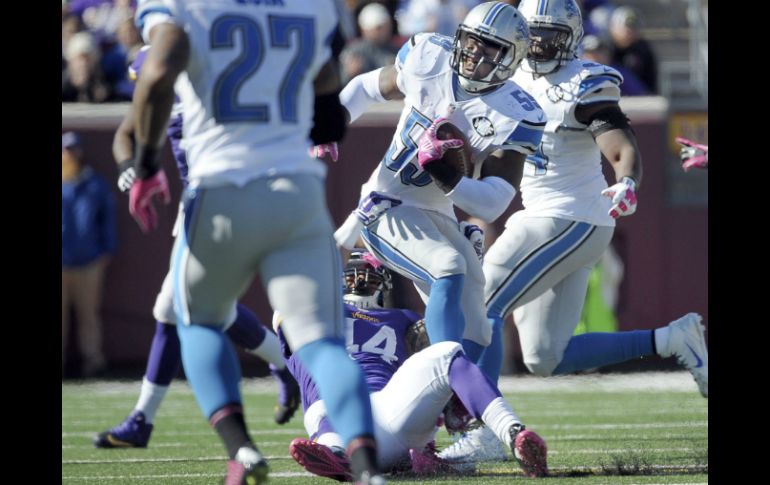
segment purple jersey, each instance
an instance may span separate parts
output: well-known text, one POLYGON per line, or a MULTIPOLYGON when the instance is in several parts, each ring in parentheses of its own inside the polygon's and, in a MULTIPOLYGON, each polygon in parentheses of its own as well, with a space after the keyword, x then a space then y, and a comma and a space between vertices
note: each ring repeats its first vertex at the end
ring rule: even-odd
MULTIPOLYGON (((345 308, 346 330, 346 344, 348 353, 359 363, 364 373, 370 392, 380 391, 407 358, 405 340, 407 328, 422 318, 416 312, 400 309, 380 309, 364 310, 346 303, 345 308)), ((303 400, 303 409, 306 410, 311 404, 319 399, 318 391, 309 374, 302 364, 289 350, 280 327, 278 334, 288 367, 300 386, 303 400)))
MULTIPOLYGON (((180 147, 183 131, 183 127, 182 116, 179 97, 175 95, 174 105, 167 131, 167 136, 171 144, 172 151, 180 176, 184 188, 188 183, 188 166, 185 153, 180 147)), ((132 81, 136 81, 146 58, 149 46, 142 47, 129 67, 129 77, 132 81)))

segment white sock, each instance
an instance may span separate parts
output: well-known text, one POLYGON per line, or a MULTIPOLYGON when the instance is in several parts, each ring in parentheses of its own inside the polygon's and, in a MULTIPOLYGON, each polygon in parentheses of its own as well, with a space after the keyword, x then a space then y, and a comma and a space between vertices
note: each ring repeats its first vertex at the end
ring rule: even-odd
POLYGON ((499 438, 501 442, 510 447, 510 437, 509 430, 512 425, 521 422, 510 406, 502 397, 498 397, 489 404, 482 414, 482 419, 486 426, 499 438))
POLYGON ((317 443, 324 445, 330 448, 334 447, 338 447, 344 450, 345 448, 344 442, 339 434, 331 432, 326 432, 319 436, 316 440, 317 443))
POLYGON ((668 357, 672 354, 668 348, 668 345, 670 329, 666 326, 654 330, 654 335, 657 354, 663 357, 668 357))
POLYGON ((274 365, 279 369, 283 369, 285 366, 285 362, 282 355, 280 342, 277 336, 270 331, 266 331, 265 337, 262 343, 257 347, 253 349, 249 349, 248 352, 253 354, 265 361, 274 365))
POLYGON ((242 464, 247 465, 252 465, 257 463, 263 459, 262 455, 256 450, 247 446, 243 446, 236 452, 235 460, 242 464))
POLYGON ((143 412, 147 423, 149 424, 153 423, 155 415, 170 386, 160 386, 149 381, 145 376, 142 383, 140 395, 134 410, 143 412))

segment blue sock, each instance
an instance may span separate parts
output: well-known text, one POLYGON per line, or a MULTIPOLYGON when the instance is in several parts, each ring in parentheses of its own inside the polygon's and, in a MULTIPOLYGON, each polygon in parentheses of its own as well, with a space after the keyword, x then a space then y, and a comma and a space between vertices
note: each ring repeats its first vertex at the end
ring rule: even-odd
POLYGON ((640 330, 612 333, 588 333, 572 337, 565 350, 562 360, 552 374, 564 374, 622 362, 654 354, 651 334, 652 330, 640 330))
POLYGON ((450 341, 461 343, 465 325, 464 316, 462 312, 461 299, 465 275, 459 274, 436 279, 432 285, 425 313, 425 323, 430 342, 434 344, 443 341, 450 341))
POLYGON ((484 353, 485 347, 472 340, 463 339, 462 344, 464 352, 468 359, 473 362, 476 362, 482 355, 484 353))
POLYGON ((235 321, 228 329, 226 333, 236 344, 244 348, 252 350, 256 348, 264 341, 266 329, 251 310, 243 305, 237 304, 237 316, 235 321))
POLYGON ((345 350, 343 341, 339 339, 324 338, 301 347, 295 354, 310 373, 318 388, 320 396, 324 401, 330 421, 347 446, 353 438, 364 435, 375 436, 369 394, 369 390, 360 367, 355 361, 351 359, 345 350))
POLYGON ((489 320, 492 325, 492 340, 490 345, 486 347, 480 359, 475 361, 489 379, 494 383, 498 383, 503 359, 503 334, 502 330, 504 320, 499 317, 489 317, 489 320))
POLYGON ((234 348, 219 326, 193 325, 178 325, 177 331, 181 342, 181 351, 184 368, 188 381, 193 389, 197 402, 205 417, 209 419, 214 412, 228 404, 241 404, 241 398, 239 384, 241 376, 240 367, 234 348))
POLYGON ((180 342, 177 333, 176 325, 163 323, 157 320, 155 333, 148 358, 145 376, 151 383, 161 386, 168 386, 176 375, 179 369, 181 362, 180 342))

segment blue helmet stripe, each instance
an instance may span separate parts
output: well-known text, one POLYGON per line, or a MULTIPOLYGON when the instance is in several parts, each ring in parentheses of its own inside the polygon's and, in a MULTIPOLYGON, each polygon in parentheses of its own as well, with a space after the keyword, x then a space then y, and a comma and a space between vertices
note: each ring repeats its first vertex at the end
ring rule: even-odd
POLYGON ((545 15, 546 13, 547 8, 548 4, 548 0, 540 0, 538 4, 538 15, 545 15))
POLYGON ((506 4, 502 3, 498 3, 497 5, 493 6, 487 14, 482 22, 483 25, 491 26, 495 19, 498 14, 505 8, 506 4))

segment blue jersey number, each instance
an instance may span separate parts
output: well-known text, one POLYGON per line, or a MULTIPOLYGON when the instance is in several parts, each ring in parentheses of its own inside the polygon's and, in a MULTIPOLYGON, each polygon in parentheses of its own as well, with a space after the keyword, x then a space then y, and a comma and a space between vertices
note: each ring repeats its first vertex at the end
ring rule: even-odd
MULTIPOLYGON (((252 18, 234 15, 224 15, 214 21, 211 28, 211 49, 230 49, 235 47, 234 37, 238 31, 242 34, 240 55, 220 74, 215 84, 213 96, 214 116, 218 123, 239 122, 256 122, 265 123, 270 121, 269 107, 266 103, 242 104, 237 100, 244 82, 256 73, 263 61, 265 44, 260 26, 252 18)), ((290 42, 292 33, 296 32, 299 40, 298 51, 282 80, 279 95, 280 116, 283 123, 297 123, 297 100, 302 80, 311 62, 315 46, 315 27, 313 18, 269 16, 270 47, 286 49, 291 47, 290 42)))
POLYGON ((543 153, 542 142, 538 147, 538 148, 535 154, 526 157, 526 161, 534 166, 534 175, 538 176, 546 174, 549 160, 547 156, 543 153))
POLYGON ((514 90, 511 94, 520 104, 523 109, 527 111, 531 111, 534 110, 537 103, 533 97, 527 93, 521 90, 514 90))
POLYGON ((420 134, 431 125, 431 120, 413 108, 405 122, 402 130, 399 135, 403 147, 398 152, 398 146, 395 139, 391 144, 383 160, 387 168, 395 172, 400 171, 400 178, 402 183, 406 185, 424 186, 430 184, 432 180, 427 172, 424 172, 415 177, 415 175, 419 170, 417 166, 412 162, 416 155, 418 139, 414 132, 417 125, 423 128, 420 134))

